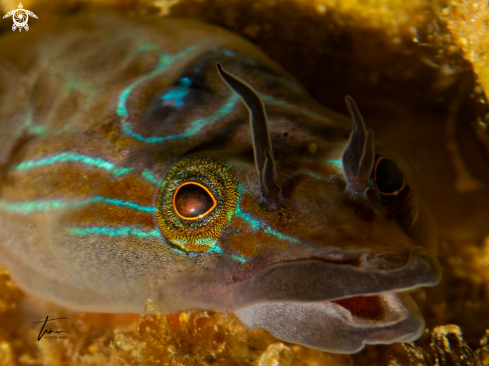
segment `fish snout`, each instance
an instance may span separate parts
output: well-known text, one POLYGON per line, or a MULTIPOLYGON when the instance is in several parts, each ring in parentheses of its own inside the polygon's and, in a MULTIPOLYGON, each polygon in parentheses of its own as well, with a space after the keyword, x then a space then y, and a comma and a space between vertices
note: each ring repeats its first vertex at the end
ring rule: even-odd
POLYGON ((270 301, 329 301, 354 296, 366 296, 389 292, 403 292, 426 286, 434 286, 441 281, 441 268, 437 260, 424 250, 416 248, 411 253, 408 260, 402 264, 397 261, 382 255, 361 255, 357 261, 337 262, 322 260, 306 260, 275 264, 261 270, 248 279, 236 285, 234 291, 236 298, 240 304, 270 301))

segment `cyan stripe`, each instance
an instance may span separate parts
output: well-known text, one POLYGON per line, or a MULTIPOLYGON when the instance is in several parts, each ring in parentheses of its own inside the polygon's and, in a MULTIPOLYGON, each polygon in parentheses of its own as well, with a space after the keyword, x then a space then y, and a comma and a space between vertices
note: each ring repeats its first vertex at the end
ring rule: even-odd
POLYGON ((231 255, 232 259, 241 263, 244 264, 248 262, 248 260, 243 257, 242 257, 238 255, 231 255))
POLYGON ((214 123, 230 112, 231 112, 239 98, 237 94, 232 93, 225 104, 219 110, 212 114, 209 118, 193 121, 188 129, 184 132, 173 135, 153 137, 145 137, 138 134, 133 130, 131 124, 124 120, 122 122, 122 129, 125 134, 129 135, 139 141, 147 143, 156 143, 176 139, 186 138, 196 134, 208 125, 214 123))
POLYGON ((137 236, 141 238, 154 237, 160 237, 159 231, 155 229, 148 232, 133 228, 129 227, 116 228, 106 227, 100 227, 80 228, 72 227, 70 229, 70 233, 77 236, 98 235, 106 235, 111 237, 118 236, 123 236, 132 235, 137 236))
POLYGON ((332 165, 339 169, 343 169, 343 163, 342 159, 327 159, 322 161, 326 164, 332 165))
POLYGON ((35 160, 26 161, 19 164, 15 169, 21 171, 31 169, 38 167, 52 165, 59 163, 68 162, 80 162, 84 164, 91 165, 108 171, 117 176, 125 174, 131 171, 133 168, 117 168, 114 164, 100 158, 95 158, 88 156, 76 153, 70 152, 65 152, 60 154, 46 158, 35 160))
POLYGON ((34 123, 33 109, 31 105, 29 105, 27 115, 24 122, 23 127, 25 129, 31 134, 34 135, 41 135, 47 132, 48 130, 45 126, 39 125, 34 123))
POLYGON ((126 201, 99 196, 95 196, 89 199, 73 201, 49 200, 42 201, 20 202, 16 202, 0 201, 0 209, 7 210, 13 212, 27 214, 34 212, 45 212, 58 209, 74 209, 94 203, 103 203, 128 208, 147 213, 152 213, 157 210, 152 206, 143 206, 133 202, 126 201))
POLYGON ((179 53, 171 56, 164 54, 160 56, 160 61, 157 67, 151 72, 135 81, 122 91, 121 95, 119 96, 117 112, 118 115, 124 118, 128 116, 128 112, 126 106, 126 101, 133 89, 145 81, 163 72, 169 68, 174 62, 180 59, 185 57, 197 48, 197 46, 192 46, 179 53))
POLYGON ((252 217, 252 215, 246 212, 243 212, 239 206, 236 212, 236 215, 241 218, 250 225, 253 230, 257 230, 262 229, 264 233, 271 235, 281 240, 289 241, 290 242, 299 244, 301 241, 293 237, 284 234, 272 228, 267 224, 263 222, 252 217))
MULTIPOLYGON (((65 162, 81 162, 81 163, 97 167, 108 171, 116 176, 120 176, 130 172, 134 169, 132 168, 117 168, 114 164, 102 159, 90 157, 88 156, 70 152, 66 152, 54 156, 37 160, 32 160, 21 163, 14 170, 23 171, 43 166, 47 166, 65 162)), ((153 173, 145 169, 141 175, 146 179, 155 185, 159 185, 163 182, 155 177, 153 173)))
POLYGON ((156 178, 152 172, 146 169, 145 169, 142 174, 143 177, 155 185, 161 185, 162 181, 161 180, 156 178))

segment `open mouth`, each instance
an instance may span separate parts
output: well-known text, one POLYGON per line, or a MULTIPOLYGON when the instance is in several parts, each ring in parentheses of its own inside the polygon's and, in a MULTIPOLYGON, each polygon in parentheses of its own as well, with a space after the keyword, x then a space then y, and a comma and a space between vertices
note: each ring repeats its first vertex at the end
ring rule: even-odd
POLYGON ((404 265, 389 268, 347 264, 341 264, 312 260, 308 260, 274 265, 259 271, 251 278, 236 285, 234 293, 234 300, 242 305, 233 312, 249 327, 266 329, 280 339, 334 353, 354 353, 359 351, 367 344, 387 344, 414 341, 423 333, 425 323, 416 304, 409 294, 420 287, 436 285, 440 281, 441 271, 438 262, 421 250, 414 250, 409 259, 404 265))
POLYGON ((239 310, 235 313, 245 324, 252 328, 264 328, 282 340, 301 344, 324 351, 339 353, 354 353, 359 351, 367 344, 388 344, 396 342, 408 342, 417 339, 423 331, 425 324, 416 304, 407 292, 389 292, 376 295, 354 296, 331 301, 305 302, 267 302, 250 306, 239 310))
POLYGON ((332 304, 336 304, 346 309, 354 317, 362 318, 372 320, 379 319, 383 316, 385 312, 383 304, 380 296, 376 295, 374 296, 359 296, 348 298, 340 299, 335 301, 331 301, 332 304))
POLYGON ((323 306, 331 308, 331 310, 339 313, 349 325, 362 327, 367 326, 372 329, 379 328, 383 328, 403 321, 413 316, 421 316, 415 303, 407 292, 389 292, 371 296, 357 296, 340 299, 332 301, 326 301, 322 302, 323 306))

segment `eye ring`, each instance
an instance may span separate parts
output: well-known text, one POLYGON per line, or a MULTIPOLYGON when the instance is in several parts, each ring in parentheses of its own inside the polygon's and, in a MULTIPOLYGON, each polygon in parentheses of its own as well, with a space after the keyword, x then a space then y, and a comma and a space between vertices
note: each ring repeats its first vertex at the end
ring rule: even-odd
POLYGON ((211 191, 205 186, 197 182, 189 181, 191 182, 186 182, 179 185, 173 194, 172 200, 173 208, 175 212, 178 217, 184 220, 191 220, 189 221, 199 220, 205 217, 213 211, 217 205, 217 201, 211 191), (198 215, 194 217, 188 217, 181 214, 177 208, 176 197, 181 188, 189 185, 194 185, 199 187, 203 189, 208 195, 212 200, 213 203, 211 207, 202 214, 198 215))
POLYGON ((406 182, 403 174, 392 160, 388 159, 387 158, 382 156, 377 159, 375 163, 373 174, 373 179, 378 193, 383 196, 395 196, 402 192, 406 186, 406 182), (402 182, 401 187, 392 192, 385 193, 379 188, 379 184, 377 181, 377 174, 380 162, 384 160, 392 162, 402 177, 402 182))
POLYGON ((232 166, 211 157, 192 156, 183 159, 173 166, 168 172, 159 190, 156 200, 157 210, 154 215, 155 223, 168 244, 188 252, 207 252, 217 244, 220 233, 230 223, 236 212, 240 195, 239 182, 232 166), (182 196, 176 196, 175 192, 180 188, 182 196), (195 219, 199 215, 206 214, 207 216, 195 219), (215 199, 216 205, 213 209, 209 210, 214 204, 215 199), (177 208, 182 210, 174 210, 174 203, 177 208))

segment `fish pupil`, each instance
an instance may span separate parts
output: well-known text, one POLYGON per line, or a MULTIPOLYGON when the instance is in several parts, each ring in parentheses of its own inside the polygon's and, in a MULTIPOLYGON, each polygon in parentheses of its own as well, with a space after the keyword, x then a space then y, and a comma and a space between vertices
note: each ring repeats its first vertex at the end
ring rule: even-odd
POLYGON ((396 163, 391 160, 382 157, 377 160, 375 167, 374 175, 374 179, 377 189, 380 194, 388 195, 392 195, 397 194, 402 191, 405 185, 404 176, 398 167, 396 163))
POLYGON ((198 184, 188 183, 190 184, 181 185, 175 194, 174 199, 174 208, 178 215, 184 218, 198 218, 209 212, 215 205, 214 201, 207 190, 198 184))

